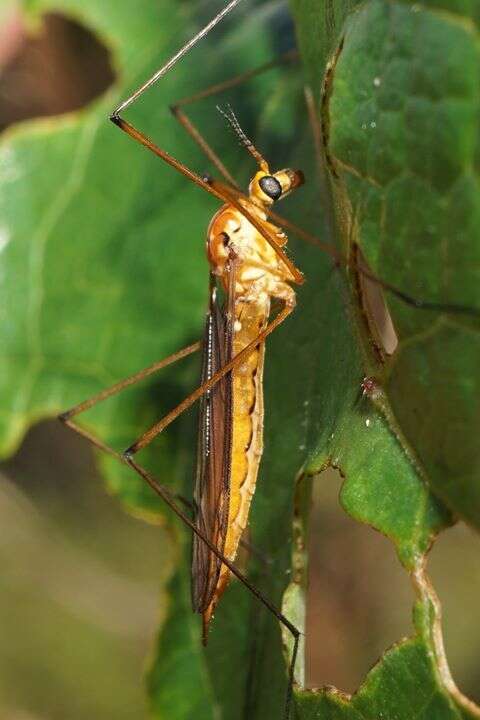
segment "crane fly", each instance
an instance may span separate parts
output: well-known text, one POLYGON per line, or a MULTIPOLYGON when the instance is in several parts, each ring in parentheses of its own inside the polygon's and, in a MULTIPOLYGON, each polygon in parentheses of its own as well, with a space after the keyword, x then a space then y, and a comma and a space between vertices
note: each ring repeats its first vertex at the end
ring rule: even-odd
MULTIPOLYGON (((254 342, 254 349, 210 390, 201 397, 197 470, 194 499, 195 521, 203 535, 212 538, 216 546, 230 561, 235 559, 240 539, 246 526, 263 450, 263 394, 262 385, 265 345, 257 340, 268 326, 272 298, 284 303, 283 316, 287 316, 295 306, 295 293, 290 284, 303 280, 297 269, 290 270, 278 248, 287 241, 283 231, 268 222, 268 230, 277 242, 277 246, 269 243, 235 206, 226 203, 213 217, 207 233, 207 251, 211 269, 209 309, 204 333, 202 383, 209 381, 219 370, 254 342), (221 308, 218 301, 217 277, 226 295, 221 308)), ((243 143, 258 163, 259 169, 250 182, 248 198, 239 201, 263 227, 267 227, 267 209, 277 200, 285 196, 303 183, 303 173, 289 169, 271 172, 268 164, 241 129, 231 110, 228 117, 243 143)), ((195 535, 193 549, 192 582, 193 608, 203 616, 204 640, 216 605, 229 581, 230 571, 205 545, 201 538, 195 535)))
MULTIPOLYGON (((110 118, 120 129, 198 186, 224 203, 211 220, 207 233, 207 254, 210 267, 209 298, 203 341, 195 343, 106 389, 62 414, 59 419, 98 448, 118 458, 139 474, 193 532, 192 585, 192 609, 202 615, 204 644, 214 611, 233 574, 273 613, 293 637, 285 715, 290 717, 293 676, 300 632, 233 564, 246 525, 263 449, 263 399, 262 384, 266 338, 294 311, 296 295, 292 285, 302 285, 303 276, 283 250, 288 238, 281 227, 293 228, 297 236, 322 247, 337 261, 347 262, 336 249, 326 245, 272 211, 272 205, 303 184, 302 171, 289 169, 274 171, 242 129, 232 109, 222 111, 244 147, 259 166, 251 180, 247 194, 242 193, 224 166, 181 109, 182 105, 236 85, 275 64, 270 63, 178 103, 171 111, 197 142, 223 176, 226 182, 198 175, 157 145, 123 117, 123 112, 160 79, 200 40, 242 1, 233 0, 113 112, 110 118), (73 421, 74 417, 125 388, 201 349, 203 357, 200 386, 164 417, 145 432, 123 453, 119 453, 73 421), (193 503, 193 519, 179 506, 177 497, 134 459, 135 454, 145 447, 177 417, 199 399, 200 403, 196 473, 193 503), (271 300, 282 302, 283 308, 271 319, 271 300)), ((361 274, 415 307, 470 312, 468 308, 421 302, 378 278, 366 268, 360 268, 361 274)), ((364 393, 371 386, 364 381, 364 393)))
MULTIPOLYGON (((247 195, 242 194, 227 176, 228 184, 197 175, 164 151, 122 117, 121 113, 166 72, 241 0, 233 0, 219 14, 152 77, 113 112, 110 119, 130 136, 224 203, 211 220, 207 233, 207 255, 210 266, 209 301, 203 339, 101 392, 60 415, 61 420, 100 449, 119 458, 144 478, 193 532, 192 575, 192 604, 194 610, 202 615, 204 644, 214 611, 233 573, 246 585, 292 634, 294 640, 285 712, 289 718, 294 667, 300 632, 280 611, 250 583, 234 564, 242 534, 246 526, 263 450, 263 375, 265 340, 294 310, 296 298, 292 285, 303 283, 303 275, 283 251, 288 238, 283 230, 268 219, 271 206, 301 185, 304 180, 302 172, 288 168, 274 171, 244 132, 231 108, 223 113, 243 145, 259 166, 250 182, 247 195), (199 349, 203 357, 200 387, 120 454, 73 421, 74 417, 127 387, 199 349), (192 519, 179 507, 173 494, 133 459, 134 455, 146 446, 182 412, 196 401, 200 400, 197 459, 192 519), (271 300, 282 302, 283 308, 271 319, 271 300)), ((177 107, 172 109, 182 123, 186 123, 185 116, 177 107)))

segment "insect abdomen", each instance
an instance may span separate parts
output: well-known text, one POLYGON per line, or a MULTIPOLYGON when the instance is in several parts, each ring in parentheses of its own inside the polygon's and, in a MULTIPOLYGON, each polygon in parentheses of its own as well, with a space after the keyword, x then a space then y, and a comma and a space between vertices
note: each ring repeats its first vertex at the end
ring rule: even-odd
MULTIPOLYGON (((263 342, 245 361, 233 371, 233 435, 231 461, 228 529, 224 549, 225 556, 231 561, 235 559, 242 533, 247 523, 251 501, 254 493, 263 447, 263 425, 264 411, 262 386, 265 346, 263 342)), ((257 337, 268 321, 269 308, 254 303, 240 304, 233 341, 233 355, 237 354, 257 337)), ((223 564, 220 575, 210 606, 204 616, 204 620, 209 619, 230 578, 230 570, 223 564)))

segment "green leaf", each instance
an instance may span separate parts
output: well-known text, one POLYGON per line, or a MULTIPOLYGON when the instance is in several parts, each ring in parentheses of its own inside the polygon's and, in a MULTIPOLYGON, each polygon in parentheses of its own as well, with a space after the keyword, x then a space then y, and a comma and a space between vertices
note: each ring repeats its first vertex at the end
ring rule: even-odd
MULTIPOLYGON (((51 416, 196 339, 200 333, 207 286, 207 266, 203 257, 205 229, 217 204, 113 127, 105 118, 114 106, 187 40, 214 11, 169 0, 105 3, 92 0, 34 0, 24 4, 32 14, 56 9, 87 25, 109 47, 118 79, 115 87, 86 110, 67 117, 25 123, 4 135, 0 149, 0 205, 5 245, 2 252, 4 352, 0 372, 2 385, 1 446, 5 456, 17 446, 30 423, 51 416)), ((386 653, 352 701, 335 691, 296 693, 297 717, 479 717, 449 682, 439 646, 438 611, 422 567, 433 536, 452 521, 449 512, 430 491, 422 476, 433 474, 395 409, 392 413, 397 361, 413 343, 403 343, 386 370, 376 360, 350 281, 319 249, 290 239, 292 254, 308 280, 298 292, 298 308, 289 322, 268 340, 266 362, 266 446, 250 526, 253 544, 274 561, 268 572, 257 562, 249 562, 248 576, 278 607, 291 569, 291 526, 296 476, 303 466, 295 519, 295 576, 287 591, 285 610, 301 625, 306 560, 301 553, 308 510, 308 477, 332 463, 346 476, 340 500, 348 513, 388 535, 417 587, 415 634, 386 653), (382 381, 384 391, 377 400, 361 394, 362 379, 371 373, 382 381)), ((201 649, 199 622, 189 609, 189 535, 178 523, 172 525, 178 548, 178 568, 166 591, 167 609, 147 682, 155 718, 271 718, 280 716, 287 684, 278 625, 238 583, 232 583, 218 609, 207 650, 201 649)), ((271 6, 251 3, 218 33, 205 40, 128 114, 128 118, 173 154, 200 172, 212 169, 168 114, 168 104, 272 57, 277 41, 271 6)), ((286 68, 252 83, 230 99, 241 121, 273 165, 305 168, 309 184, 284 205, 292 220, 332 243, 339 229, 332 226, 326 195, 320 216, 315 159, 301 96, 286 68)), ((334 75, 346 57, 344 82, 330 96, 332 157, 340 159, 358 109, 349 68, 356 56, 359 13, 346 17, 357 3, 297 0, 295 12, 306 72, 314 91, 320 92, 326 62, 344 32, 348 32, 334 75), (343 87, 345 105, 338 119, 332 111, 343 87)), ((88 413, 83 424, 120 450, 195 387, 196 362, 187 360, 88 413)), ((190 494, 195 432, 190 412, 178 419, 141 460, 165 482, 190 494)), ((253 165, 225 130, 214 99, 192 114, 226 163, 246 181, 253 165)), ((135 475, 102 458, 109 487, 135 514, 158 517, 160 503, 135 475)), ((345 173, 340 201, 358 202, 372 213, 358 233, 371 266, 382 276, 403 286, 363 236, 375 237, 377 199, 362 189, 361 177, 345 173)), ((396 128, 370 151, 378 167, 396 167, 390 145, 403 147, 401 129, 396 128)), ((414 334, 413 323, 426 323, 424 316, 395 302, 390 305, 397 327, 414 334)), ((386 36, 383 28, 370 34, 372 63, 359 64, 365 76, 372 70, 376 44, 386 36)), ((454 322, 457 332, 474 331, 472 320, 454 322)), ((436 411, 445 426, 450 405, 444 401, 436 411)), ((401 402, 413 390, 397 384, 401 402)), ((358 13, 372 12, 379 3, 366 3, 358 13)), ((402 92, 401 73, 391 90, 402 92)), ((408 237, 398 238, 397 257, 408 237)), ((415 295, 415 278, 406 287, 415 295)), ((391 2, 399 12, 411 9, 391 2)))
MULTIPOLYGON (((113 107, 162 63, 210 17, 213 9, 180 7, 177 2, 106 3, 41 0, 26 3, 32 28, 37 26, 42 12, 56 10, 86 25, 110 50, 118 82, 106 95, 78 114, 21 124, 4 134, 1 145, 2 301, 3 352, 1 356, 1 447, 4 457, 16 449, 29 425, 45 417, 50 417, 198 338, 202 330, 208 283, 204 247, 207 224, 218 204, 117 130, 106 118, 113 107)), ((159 716, 214 717, 221 707, 226 715, 240 714, 250 671, 252 614, 258 615, 258 607, 241 587, 233 585, 224 601, 225 613, 219 613, 207 656, 200 647, 199 618, 193 616, 189 606, 187 558, 182 546, 191 539, 179 523, 174 525, 180 561, 177 578, 172 579, 169 611, 158 640, 158 653, 149 678, 152 705, 159 716), (177 706, 177 698, 184 693, 184 703, 177 706), (191 675, 191 692, 184 692, 191 675), (232 650, 232 636, 239 640, 232 650)), ((251 13, 249 7, 228 25, 228 32, 211 35, 128 114, 130 120, 198 172, 213 169, 169 114, 168 104, 249 67, 254 68, 276 54, 268 28, 275 7, 251 13)), ((90 411, 80 422, 120 451, 196 386, 199 362, 188 360, 90 411)), ((291 86, 285 68, 229 97, 242 123, 266 151, 282 149, 290 137, 298 105, 280 115, 291 86), (261 145, 261 124, 270 143, 261 145)), ((190 496, 195 434, 192 412, 176 422, 141 459, 164 482, 190 496)), ((268 715, 282 706, 286 682, 278 626, 264 615, 259 620, 258 643, 269 648, 254 660, 272 671, 258 704, 268 715)), ((252 161, 232 138, 215 106, 220 100, 215 98, 191 112, 224 160, 245 183, 252 170, 252 161)), ((136 515, 157 519, 162 505, 138 477, 106 457, 99 458, 110 488, 136 515)), ((278 507, 288 517, 291 483, 287 481, 267 511, 258 503, 259 530, 253 541, 268 553, 278 507)), ((264 587, 279 603, 284 581, 283 570, 264 587)), ((287 480, 292 478, 303 454, 296 449, 282 468, 287 480)), ((288 566, 288 543, 284 544, 279 568, 288 566)), ((278 162, 287 165, 284 152, 278 162)))
POLYGON ((399 348, 382 373, 382 382, 397 423, 434 489, 452 509, 478 528, 480 521, 480 493, 477 430, 480 420, 478 365, 480 360, 480 307, 478 289, 480 277, 480 248, 477 231, 480 211, 476 162, 480 109, 478 78, 480 47, 473 9, 460 15, 455 7, 449 15, 419 4, 371 2, 352 15, 342 31, 342 45, 329 80, 330 99, 325 115, 330 127, 329 156, 340 175, 333 189, 355 222, 357 240, 375 273, 416 298, 441 304, 477 308, 477 315, 415 310, 390 295, 388 302, 399 339, 399 348))
MULTIPOLYGON (((463 226, 456 226, 455 240, 445 236, 445 227, 452 229, 453 202, 444 199, 456 179, 461 188, 472 166, 474 144, 469 142, 478 123, 476 75, 465 73, 465 59, 473 69, 475 37, 471 26, 451 17, 424 10, 422 3, 340 2, 321 3, 299 0, 293 3, 308 81, 316 94, 323 131, 330 184, 324 202, 332 207, 334 230, 348 253, 353 242, 359 245, 376 275, 414 297, 438 303, 477 305, 478 264, 472 262, 478 249, 468 228, 475 226, 475 202, 460 201, 465 213, 463 226), (425 127, 418 112, 407 113, 409 103, 416 106, 417 96, 435 90, 438 113, 451 106, 448 101, 456 81, 460 112, 455 115, 454 133, 438 118, 425 127), (411 165, 423 173, 422 183, 416 182, 411 165), (431 128, 443 131, 441 140, 431 128)), ((458 692, 449 674, 442 646, 438 603, 425 575, 425 556, 436 533, 449 523, 448 512, 429 490, 425 482, 472 522, 477 521, 478 453, 473 452, 477 389, 475 333, 479 327, 475 313, 459 314, 415 309, 388 293, 386 297, 400 343, 393 356, 379 359, 358 301, 356 280, 352 275, 353 302, 342 323, 322 322, 320 332, 330 352, 319 357, 319 376, 325 379, 323 403, 315 413, 321 429, 317 452, 304 469, 307 476, 330 464, 339 467, 345 479, 341 494, 342 505, 354 517, 378 529, 393 540, 402 563, 411 572, 418 599, 414 615, 415 635, 387 651, 352 698, 330 689, 317 693, 298 692, 298 717, 341 718, 478 717, 479 710, 458 692), (361 375, 375 377, 375 391, 362 397, 359 389, 361 375)), ((297 547, 304 547, 309 504, 297 499, 297 547)), ((297 550, 294 559, 299 586, 306 582, 306 559, 297 550)), ((326 295, 329 315, 336 302, 326 295)))

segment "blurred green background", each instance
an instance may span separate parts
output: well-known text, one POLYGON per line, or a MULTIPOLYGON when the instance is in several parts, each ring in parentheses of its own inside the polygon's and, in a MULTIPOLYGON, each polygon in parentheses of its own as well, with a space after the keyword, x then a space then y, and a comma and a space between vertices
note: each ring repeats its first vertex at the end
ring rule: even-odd
MULTIPOLYGON (((15 456, 3 464, 0 488, 1 615, 2 639, 0 646, 0 716, 9 720, 142 718, 148 717, 142 675, 163 610, 161 593, 171 571, 172 547, 167 529, 132 518, 105 491, 89 447, 50 420, 33 427, 15 456)), ((315 508, 311 530, 311 559, 307 654, 307 673, 310 686, 333 684, 346 691, 353 691, 376 659, 388 645, 411 632, 410 611, 413 596, 390 543, 376 532, 347 518, 337 504, 340 478, 334 472, 315 484, 315 508)), ((108 52, 82 25, 60 15, 49 15, 35 33, 25 23, 18 5, 4 1, 1 8, 0 51, 0 127, 8 133, 8 127, 27 119, 75 111, 101 95, 115 79, 108 52)), ((480 628, 476 622, 480 584, 480 542, 472 532, 460 524, 441 535, 431 554, 429 570, 443 606, 447 655, 458 686, 476 700, 480 700, 480 628)), ((249 5, 250 18, 264 20, 272 10, 285 22, 279 27, 266 22, 265 27, 272 36, 272 53, 291 37, 285 4, 257 2, 249 5)), ((189 33, 214 11, 211 3, 198 3, 198 11, 189 17, 189 33)), ((231 23, 217 36, 227 41, 232 29, 231 23)), ((215 113, 215 99, 198 113, 215 113)), ((198 243, 202 246, 205 228, 198 228, 198 243)), ((268 104, 268 86, 259 104, 268 104)), ((186 3, 178 1, 179 13, 185 13, 186 3)), ((201 167, 203 159, 195 156, 193 166, 201 167)), ((164 25, 159 31, 169 36, 170 30, 164 25)), ((226 132, 224 142, 236 143, 226 132)), ((178 27, 179 18, 172 19, 172 26, 178 27)), ((300 68, 296 80, 301 87, 300 68)))

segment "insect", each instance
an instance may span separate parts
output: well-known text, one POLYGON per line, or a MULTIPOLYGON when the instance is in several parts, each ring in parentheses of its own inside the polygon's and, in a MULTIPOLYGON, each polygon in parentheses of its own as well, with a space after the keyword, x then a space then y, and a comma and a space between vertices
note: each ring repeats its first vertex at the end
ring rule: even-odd
MULTIPOLYGON (((205 643, 211 618, 232 574, 237 576, 291 633, 294 641, 290 665, 285 717, 290 715, 293 674, 300 632, 233 564, 246 522, 261 459, 263 418, 262 378, 266 338, 291 314, 295 306, 295 293, 291 285, 303 283, 303 276, 283 250, 287 238, 271 209, 273 203, 299 187, 303 181, 301 172, 289 169, 273 171, 252 142, 247 138, 231 109, 224 112, 226 118, 258 166, 246 196, 237 187, 210 148, 207 153, 227 182, 197 175, 123 118, 123 112, 168 71, 242 0, 232 0, 222 11, 112 113, 111 119, 114 124, 183 175, 224 204, 211 221, 208 232, 208 254, 210 265, 209 305, 203 343, 197 342, 105 390, 61 415, 63 422, 101 449, 121 459, 148 483, 193 532, 192 595, 194 609, 202 615, 205 643), (72 419, 92 406, 201 348, 203 352, 202 384, 173 410, 145 432, 121 455, 75 423, 72 419), (137 452, 144 448, 177 417, 198 399, 201 404, 193 521, 179 506, 170 490, 161 484, 134 459, 137 452), (271 299, 282 301, 284 307, 270 320, 271 299)), ((188 122, 179 105, 172 110, 186 128, 188 122)), ((408 296, 385 283, 386 288, 408 301, 408 296)), ((316 242, 311 236, 297 229, 297 235, 316 242)), ((330 250, 336 259, 340 259, 336 251, 330 250)))
MULTIPOLYGON (((59 416, 64 423, 101 449, 120 458, 143 477, 193 531, 192 594, 193 609, 202 615, 204 644, 214 610, 234 573, 274 614, 292 634, 294 641, 285 713, 288 718, 295 660, 300 632, 292 623, 240 573, 233 563, 247 521, 263 448, 263 397, 262 386, 265 340, 295 309, 295 293, 291 285, 303 283, 303 276, 283 250, 288 239, 282 229, 266 218, 273 204, 303 184, 302 172, 290 169, 271 171, 266 160, 243 131, 231 108, 222 113, 259 167, 251 180, 247 197, 234 186, 197 175, 157 146, 122 117, 121 113, 169 69, 241 0, 234 0, 146 83, 112 113, 111 120, 125 132, 224 203, 212 219, 207 234, 207 252, 210 265, 209 302, 203 339, 70 409, 59 416), (201 385, 176 408, 142 435, 121 455, 75 423, 73 419, 94 405, 172 363, 200 349, 203 355, 201 385), (200 399, 197 463, 192 521, 178 505, 169 489, 160 485, 133 457, 144 448, 182 412, 200 399), (279 301, 284 307, 271 319, 271 300, 279 301)), ((178 107, 173 110, 184 125, 185 117, 178 107)))

